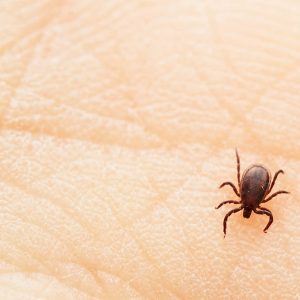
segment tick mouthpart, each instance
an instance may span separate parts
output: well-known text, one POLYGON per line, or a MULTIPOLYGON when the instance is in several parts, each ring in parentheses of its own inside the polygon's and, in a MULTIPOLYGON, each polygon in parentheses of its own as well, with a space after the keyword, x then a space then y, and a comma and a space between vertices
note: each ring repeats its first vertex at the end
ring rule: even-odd
POLYGON ((248 207, 245 207, 243 211, 243 217, 246 218, 250 218, 252 211, 252 209, 248 207))

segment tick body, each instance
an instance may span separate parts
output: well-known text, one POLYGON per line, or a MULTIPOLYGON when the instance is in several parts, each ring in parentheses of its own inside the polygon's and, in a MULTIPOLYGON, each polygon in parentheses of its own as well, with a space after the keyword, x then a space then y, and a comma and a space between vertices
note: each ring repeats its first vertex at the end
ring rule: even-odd
POLYGON ((268 196, 272 190, 279 174, 284 173, 281 169, 275 173, 273 180, 272 179, 271 174, 263 165, 252 165, 247 168, 240 179, 240 158, 236 149, 237 168, 238 190, 232 182, 225 182, 220 185, 221 188, 226 185, 231 186, 236 195, 239 197, 239 200, 228 200, 221 203, 215 208, 218 209, 223 205, 228 203, 241 204, 238 208, 232 210, 227 213, 224 219, 223 224, 224 238, 226 234, 227 221, 230 215, 243 210, 243 218, 249 218, 252 212, 252 211, 257 214, 266 215, 269 217, 269 221, 264 229, 265 234, 273 221, 273 216, 271 211, 261 206, 261 204, 269 201, 276 196, 280 194, 288 194, 289 192, 282 190, 276 192, 268 196))

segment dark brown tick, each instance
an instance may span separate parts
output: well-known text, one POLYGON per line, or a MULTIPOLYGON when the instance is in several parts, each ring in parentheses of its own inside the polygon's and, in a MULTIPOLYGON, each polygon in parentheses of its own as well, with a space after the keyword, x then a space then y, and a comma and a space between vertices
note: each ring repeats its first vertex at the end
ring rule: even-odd
POLYGON ((225 217, 223 223, 224 239, 226 235, 227 220, 231 214, 236 213, 243 210, 243 218, 249 218, 252 212, 262 215, 266 214, 269 218, 269 222, 264 229, 265 234, 273 221, 273 217, 272 212, 268 209, 260 206, 260 204, 270 201, 271 199, 280 194, 288 194, 289 192, 282 190, 276 192, 267 197, 270 193, 280 173, 284 174, 283 169, 276 172, 272 181, 270 172, 263 166, 258 164, 252 165, 245 170, 240 180, 240 157, 236 149, 237 168, 238 190, 232 182, 225 182, 220 185, 220 189, 226 185, 231 186, 236 195, 240 198, 240 201, 232 200, 228 200, 221 203, 215 208, 219 209, 222 205, 232 203, 237 204, 241 204, 241 206, 228 212, 225 217))

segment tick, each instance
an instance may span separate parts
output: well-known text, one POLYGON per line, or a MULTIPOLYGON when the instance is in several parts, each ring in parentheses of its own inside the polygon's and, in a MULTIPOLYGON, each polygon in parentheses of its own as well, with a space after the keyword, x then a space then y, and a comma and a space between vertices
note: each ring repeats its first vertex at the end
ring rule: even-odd
POLYGON ((257 164, 249 166, 244 172, 240 180, 240 158, 237 150, 236 149, 237 170, 238 190, 232 182, 225 182, 221 184, 219 188, 229 185, 233 190, 240 200, 227 200, 219 204, 215 209, 219 209, 222 205, 231 203, 236 204, 240 204, 240 207, 234 209, 228 212, 225 217, 223 223, 224 239, 226 234, 227 221, 230 215, 243 210, 243 218, 250 218, 252 211, 257 214, 269 216, 269 221, 264 229, 265 234, 273 221, 273 216, 270 210, 261 206, 260 205, 269 201, 276 196, 280 194, 288 194, 289 192, 281 190, 269 195, 271 192, 280 173, 284 174, 284 170, 280 170, 275 173, 273 180, 270 173, 264 166, 257 164))

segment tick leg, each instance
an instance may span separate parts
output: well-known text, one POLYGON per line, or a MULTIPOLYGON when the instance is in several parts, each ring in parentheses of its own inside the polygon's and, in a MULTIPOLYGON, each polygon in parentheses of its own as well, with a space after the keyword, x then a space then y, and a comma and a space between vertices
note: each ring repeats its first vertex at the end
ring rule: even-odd
POLYGON ((269 216, 269 221, 267 225, 266 226, 263 231, 266 233, 267 233, 267 229, 269 228, 273 221, 273 216, 271 212, 272 211, 270 211, 266 209, 262 210, 258 210, 254 209, 254 212, 257 214, 261 214, 261 215, 265 214, 265 215, 269 216))
POLYGON ((229 182, 225 182, 221 184, 219 188, 221 188, 226 185, 227 185, 231 186, 233 190, 238 197, 240 197, 240 195, 237 189, 233 183, 229 182))
POLYGON ((284 171, 282 170, 280 170, 276 172, 273 179, 267 194, 269 194, 274 186, 276 181, 279 174, 284 174, 284 171))
POLYGON ((281 190, 279 191, 274 193, 270 196, 261 202, 262 203, 268 202, 269 201, 276 196, 280 194, 289 194, 289 192, 287 191, 281 190))
POLYGON ((268 209, 264 207, 258 206, 259 209, 267 211, 272 214, 272 212, 268 209))
POLYGON ((228 212, 225 217, 223 223, 223 227, 224 237, 225 239, 226 234, 227 220, 231 214, 235 213, 243 209, 242 205, 241 207, 234 209, 228 212))
POLYGON ((217 209, 218 209, 225 204, 230 204, 231 203, 238 204, 242 203, 239 201, 231 200, 227 200, 221 203, 216 207, 214 208, 217 209))
POLYGON ((240 188, 240 160, 239 156, 238 151, 236 148, 235 150, 237 162, 237 173, 238 185, 240 188))

